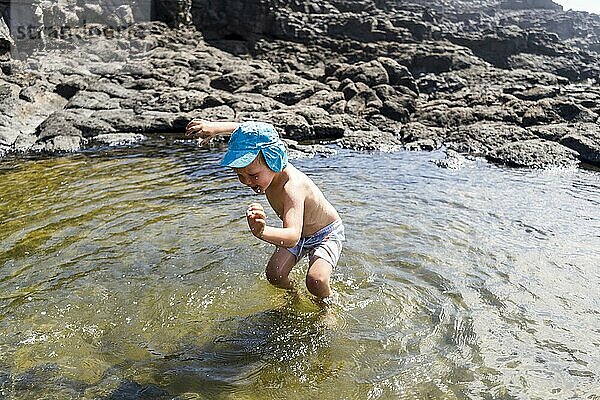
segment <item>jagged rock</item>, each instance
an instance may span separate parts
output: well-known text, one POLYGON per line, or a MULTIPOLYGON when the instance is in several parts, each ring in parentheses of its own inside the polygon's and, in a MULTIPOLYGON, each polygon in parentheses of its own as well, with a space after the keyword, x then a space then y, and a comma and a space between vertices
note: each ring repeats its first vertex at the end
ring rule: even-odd
POLYGON ((522 100, 535 101, 546 98, 556 97, 560 92, 560 87, 538 86, 533 87, 521 90, 517 90, 512 93, 514 96, 522 100))
POLYGON ((351 99, 359 93, 359 90, 354 82, 349 79, 347 79, 340 83, 339 90, 343 93, 345 101, 346 100, 347 101, 351 99))
POLYGON ((302 116, 295 113, 277 111, 269 114, 269 119, 276 127, 280 128, 283 132, 281 136, 284 138, 299 141, 304 140, 313 136, 314 132, 306 119, 302 116))
MULTIPOLYGON (((1 84, 0 80, 0 116, 4 116, 11 117, 14 113, 17 104, 18 96, 16 95, 18 89, 15 85, 5 84, 1 84)), ((0 122, 0 126, 2 125, 0 122)))
POLYGON ((118 146, 127 145, 140 142, 146 139, 146 136, 141 134, 129 133, 109 133, 107 134, 100 134, 93 137, 93 142, 105 144, 111 146, 118 146))
POLYGON ((297 103, 298 106, 317 106, 322 108, 328 110, 335 104, 340 101, 345 101, 343 93, 336 91, 324 90, 320 90, 309 97, 297 103))
POLYGON ((284 34, 280 24, 274 24, 275 17, 273 10, 269 10, 269 6, 268 2, 241 2, 234 0, 225 0, 217 2, 209 0, 194 0, 192 12, 192 23, 202 31, 205 37, 209 40, 217 39, 225 37, 234 38, 250 38, 262 35, 270 35, 275 36, 284 34))
POLYGON ((55 92, 66 99, 71 99, 78 91, 86 89, 89 85, 89 78, 76 77, 57 84, 55 88, 55 92))
MULTIPOLYGON (((227 99, 227 106, 231 108, 234 112, 234 115, 238 115, 244 113, 254 113, 258 114, 263 113, 267 113, 273 110, 281 109, 283 106, 280 102, 257 93, 245 93, 243 98, 233 97, 231 99, 227 99)), ((210 104, 206 103, 197 108, 208 108, 218 106, 218 104, 210 104)), ((210 94, 207 99, 211 97, 210 94)))
POLYGON ((101 92, 80 91, 70 98, 70 99, 66 106, 67 109, 73 108, 78 109, 84 109, 82 108, 93 110, 110 109, 119 108, 119 104, 110 98, 108 94, 101 92))
POLYGON ((504 28, 497 32, 478 35, 456 35, 449 38, 453 43, 467 47, 472 50, 474 54, 492 64, 501 67, 506 67, 508 64, 508 57, 515 54, 525 51, 527 47, 527 39, 522 31, 512 27, 512 29, 504 28))
MULTIPOLYGON (((396 121, 381 114, 374 113, 368 117, 367 122, 372 126, 376 127, 383 132, 387 132, 396 135, 398 134, 399 127, 402 125, 399 121, 396 121)), ((337 117, 343 120, 344 116, 339 114, 337 117)))
POLYGON ((413 56, 410 62, 410 70, 416 75, 431 73, 439 74, 440 73, 463 69, 470 67, 471 63, 464 58, 457 54, 449 52, 439 53, 432 53, 416 52, 413 56))
POLYGON ((561 10, 564 8, 560 5, 555 3, 551 0, 503 0, 500 4, 500 8, 507 9, 519 10, 536 9, 561 10))
MULTIPOLYGON (((341 66, 334 72, 334 76, 340 81, 347 79, 355 83, 361 82, 369 86, 374 86, 382 84, 390 84, 390 79, 387 71, 380 62, 376 60, 372 60, 372 61, 350 65, 345 65, 341 66)), ((395 79, 397 80, 400 78, 395 75, 395 79)), ((390 65, 389 60, 386 64, 390 65)))
POLYGON ((133 11, 132 6, 127 4, 124 4, 117 7, 106 17, 107 25, 113 27, 125 27, 131 25, 135 23, 135 19, 133 11))
POLYGON ((594 122, 598 119, 598 115, 591 111, 579 105, 567 100, 557 99, 542 99, 531 106, 525 113, 522 120, 524 126, 528 126, 544 124, 558 123, 567 121, 572 122, 594 122))
POLYGON ((11 51, 12 46, 14 46, 14 42, 12 38, 8 27, 4 19, 0 13, 0 56, 3 56, 11 51))
MULTIPOLYGON (((196 111, 198 118, 210 120, 227 120, 231 121, 236 120, 237 116, 240 120, 243 116, 243 113, 238 114, 228 105, 223 105, 214 107, 204 108, 196 111)), ((186 114, 183 114, 172 120, 174 123, 165 125, 165 129, 163 132, 181 131, 187 124, 184 119, 186 114)), ((149 132, 148 128, 145 132, 149 132)))
POLYGON ((571 131, 562 137, 561 138, 559 143, 577 152, 581 160, 591 164, 600 165, 600 126, 597 124, 578 124, 571 128, 571 131))
POLYGON ((41 123, 37 129, 37 141, 47 140, 59 135, 66 136, 82 136, 82 131, 74 126, 76 124, 85 125, 87 120, 87 116, 77 113, 65 111, 57 111, 50 115, 46 120, 41 123))
POLYGON ((489 153, 493 150, 512 142, 517 142, 537 138, 534 134, 523 128, 516 125, 494 122, 477 122, 473 124, 459 127, 455 129, 448 130, 443 143, 450 149, 464 154, 485 155, 489 153))
POLYGON ((399 92, 389 85, 380 85, 373 88, 378 98, 382 99, 382 104, 380 108, 381 114, 396 121, 405 122, 409 120, 411 114, 416 111, 416 101, 414 97, 405 93, 399 92))
POLYGON ((453 35, 449 38, 453 43, 470 48, 474 54, 480 57, 494 65, 502 68, 513 67, 517 67, 514 58, 517 54, 524 58, 526 53, 529 58, 539 56, 564 57, 568 55, 574 60, 579 60, 583 61, 580 54, 571 51, 561 42, 557 35, 543 32, 527 32, 514 25, 512 26, 498 27, 494 32, 479 34, 459 34, 453 35))
POLYGON ((341 139, 337 141, 338 145, 343 148, 347 148, 355 150, 367 151, 371 151, 375 150, 380 151, 394 151, 402 148, 402 144, 396 136, 390 133, 376 130, 362 131, 358 130, 349 132, 341 139))
POLYGON ((546 55, 548 54, 521 54, 510 55, 506 60, 506 65, 513 69, 524 69, 538 71, 544 71, 564 77, 572 81, 577 82, 586 79, 592 79, 597 78, 600 73, 600 67, 592 60, 575 55, 570 54, 565 56, 558 54, 546 55))
POLYGON ((268 97, 287 105, 293 105, 309 97, 315 93, 316 89, 313 85, 299 84, 288 84, 282 83, 269 86, 268 88, 262 91, 262 94, 268 97))
POLYGON ((574 128, 574 124, 564 123, 560 123, 556 124, 540 125, 528 127, 528 130, 534 134, 538 137, 546 140, 558 142, 563 137, 572 132, 574 128))
POLYGON ((491 161, 517 167, 541 168, 558 167, 574 167, 578 165, 578 153, 558 143, 539 139, 532 139, 517 142, 508 143, 488 153, 487 158, 491 161))
POLYGON ((74 128, 81 132, 81 135, 85 138, 93 138, 99 135, 115 132, 116 130, 111 123, 99 118, 98 118, 93 114, 88 117, 84 119, 75 119, 72 123, 74 128))
POLYGON ((14 143, 19 135, 19 132, 12 129, 4 129, 0 130, 0 146, 1 146, 7 149, 11 147, 14 143))
POLYGON ((436 165, 442 168, 451 169, 459 169, 463 167, 467 162, 467 158, 460 154, 454 151, 450 150, 446 150, 446 157, 443 159, 432 160, 436 165))
POLYGON ((299 107, 297 110, 298 115, 301 115, 308 123, 312 127, 313 135, 308 139, 325 140, 334 140, 343 137, 345 130, 343 126, 343 121, 338 117, 330 114, 326 111, 319 107, 299 107))
POLYGON ((423 140, 418 140, 408 143, 404 145, 405 149, 411 151, 431 151, 436 149, 439 148, 439 147, 435 141, 430 139, 421 139, 423 140))
POLYGON ((347 101, 342 99, 333 104, 329 107, 329 112, 332 114, 344 114, 346 109, 347 103, 347 101))
POLYGON ((386 24, 384 20, 374 17, 367 17, 352 15, 329 21, 327 28, 327 34, 335 38, 341 39, 346 38, 364 42, 369 42, 385 40, 396 40, 401 37, 412 36, 408 31, 406 35, 403 35, 402 31, 390 24, 386 24))
POLYGON ((65 149, 106 141, 111 143, 154 134, 180 134, 191 116, 219 120, 263 119, 275 123, 283 136, 299 140, 339 140, 342 146, 367 149, 390 149, 404 144, 408 149, 434 149, 446 144, 449 150, 485 155, 505 146, 516 152, 521 147, 511 144, 541 138, 577 149, 580 159, 596 162, 596 133, 582 133, 580 125, 593 132, 600 112, 600 58, 600 17, 581 13, 564 13, 545 0, 506 0, 499 9, 500 0, 484 0, 476 2, 415 0, 411 3, 382 0, 332 1, 228 0, 155 0, 153 17, 180 28, 173 30, 164 23, 144 22, 144 11, 130 1, 103 0, 97 4, 83 4, 42 2, 43 19, 53 23, 72 21, 88 15, 95 29, 101 23, 130 24, 123 37, 87 39, 78 44, 46 41, 49 51, 39 50, 23 63, 0 54, 1 81, 0 128, 6 128, 2 151, 20 148, 65 149), (52 91, 65 98, 45 108, 39 100, 52 91), (200 30, 184 25, 191 20, 200 30))
POLYGON ((143 79, 137 79, 123 84, 123 88, 130 89, 140 91, 154 91, 156 92, 164 88, 166 84, 162 80, 151 78, 147 78, 143 79))
POLYGON ((353 115, 367 115, 371 114, 383 105, 382 101, 377 96, 374 90, 365 84, 361 82, 354 84, 353 82, 344 88, 344 94, 347 100, 344 112, 353 115))
POLYGON ((283 132, 282 136, 285 138, 299 141, 304 140, 330 140, 339 138, 343 136, 344 132, 343 122, 328 113, 324 110, 318 107, 300 107, 290 110, 278 110, 267 114, 267 120, 272 121, 275 126, 280 128, 283 132))
MULTIPOLYGON (((118 84, 113 82, 106 79, 101 79, 95 83, 91 88, 86 85, 83 89, 90 91, 102 92, 108 94, 111 98, 122 99, 128 99, 137 97, 140 95, 139 92, 133 90, 129 90, 118 84)), ((83 88, 75 87, 75 92, 83 88)))
POLYGON ((25 153, 29 151, 35 144, 36 140, 35 136, 28 134, 19 134, 18 136, 10 148, 6 148, 17 153, 25 153))
POLYGON ((548 124, 553 123, 562 122, 562 120, 558 114, 552 109, 547 108, 539 104, 533 104, 527 110, 523 116, 523 126, 529 126, 543 124, 548 124))
POLYGON ((68 153, 75 152, 81 150, 83 145, 87 144, 87 140, 79 136, 62 135, 54 136, 43 142, 37 143, 32 147, 32 151, 36 152, 53 153, 68 153))
POLYGON ((253 71, 234 72, 226 74, 214 79, 210 82, 210 86, 215 89, 223 90, 229 92, 235 92, 242 88, 248 88, 244 91, 251 91, 252 85, 257 84, 266 79, 274 75, 263 70, 251 70, 253 71))
POLYGON ((317 144, 305 145, 300 144, 296 141, 289 139, 283 139, 287 147, 288 151, 288 157, 291 159, 308 158, 312 158, 318 155, 325 156, 329 156, 337 154, 336 150, 329 147, 317 144))
POLYGON ((26 101, 30 103, 34 102, 36 97, 39 96, 40 93, 42 89, 38 86, 27 86, 29 87, 22 88, 19 94, 19 99, 25 100, 26 101))
POLYGON ((443 138, 444 130, 440 128, 427 126, 417 122, 411 122, 402 126, 400 133, 400 138, 407 149, 429 150, 433 150, 437 149, 441 146, 443 138))
POLYGON ((443 92, 455 92, 467 87, 467 82, 461 78, 451 73, 445 74, 434 74, 430 73, 422 76, 417 80, 418 90, 422 93, 429 94, 443 92))
POLYGON ((172 27, 179 27, 191 23, 192 19, 192 14, 193 0, 159 0, 153 2, 153 11, 157 18, 172 27))
POLYGON ((393 86, 401 86, 405 87, 416 93, 420 92, 415 80, 412 74, 406 66, 400 64, 396 61, 390 58, 385 57, 381 57, 377 59, 377 60, 386 71, 388 76, 389 85, 393 86))
POLYGON ((436 103, 435 102, 418 110, 415 116, 414 120, 422 123, 426 125, 432 125, 444 128, 449 127, 453 127, 467 125, 477 122, 479 120, 475 114, 473 108, 458 104, 436 103))

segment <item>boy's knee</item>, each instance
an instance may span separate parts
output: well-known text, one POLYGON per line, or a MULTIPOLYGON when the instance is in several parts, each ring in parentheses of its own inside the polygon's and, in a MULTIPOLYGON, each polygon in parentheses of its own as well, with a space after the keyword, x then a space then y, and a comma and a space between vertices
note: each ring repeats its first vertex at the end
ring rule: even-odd
POLYGON ((314 295, 320 297, 324 297, 328 295, 330 291, 329 284, 329 276, 325 274, 319 273, 313 273, 312 274, 310 270, 306 277, 306 285, 308 290, 314 295))
POLYGON ((267 279, 272 285, 277 286, 284 286, 287 284, 288 278, 287 276, 284 276, 283 272, 278 268, 267 268, 266 271, 266 275, 267 279))

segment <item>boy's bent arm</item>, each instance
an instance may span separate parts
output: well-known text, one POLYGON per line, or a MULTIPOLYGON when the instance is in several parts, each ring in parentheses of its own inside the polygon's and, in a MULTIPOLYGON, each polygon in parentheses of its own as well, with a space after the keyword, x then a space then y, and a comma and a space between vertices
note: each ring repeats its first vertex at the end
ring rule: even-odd
POLYGON ((291 248, 297 244, 301 237, 303 225, 304 203, 304 198, 297 194, 286 196, 284 200, 284 209, 282 218, 284 227, 280 228, 265 226, 261 234, 256 236, 261 239, 277 246, 281 246, 291 248))
POLYGON ((215 135, 227 134, 231 134, 235 130, 236 130, 239 124, 235 122, 213 121, 215 122, 205 122, 204 129, 205 132, 215 135))
POLYGON ((279 246, 288 248, 292 248, 299 242, 300 236, 294 229, 290 228, 280 228, 265 226, 263 231, 259 238, 269 243, 279 246))
POLYGON ((212 121, 202 120, 193 120, 186 126, 186 135, 197 135, 201 138, 208 140, 220 135, 227 135, 232 133, 238 128, 239 124, 235 122, 212 121))

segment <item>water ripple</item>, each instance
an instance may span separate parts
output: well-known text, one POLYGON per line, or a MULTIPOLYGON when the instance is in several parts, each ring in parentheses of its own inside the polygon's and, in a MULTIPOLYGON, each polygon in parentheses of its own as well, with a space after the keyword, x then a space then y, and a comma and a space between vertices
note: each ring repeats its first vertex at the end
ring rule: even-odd
MULTIPOLYGON (((0 164, 0 384, 21 380, 35 385, 10 386, 13 398, 52 397, 54 392, 80 398, 107 398, 144 393, 151 397, 272 398, 278 389, 290 399, 311 397, 328 398, 588 398, 600 373, 597 335, 600 240, 600 217, 595 208, 600 202, 600 175, 592 171, 538 171, 498 168, 477 160, 456 171, 439 168, 427 160, 444 155, 405 152, 361 154, 344 151, 326 160, 293 160, 294 164, 310 175, 340 212, 347 228, 347 242, 331 283, 338 297, 325 309, 311 301, 302 285, 299 295, 286 294, 268 285, 263 271, 271 249, 248 234, 244 213, 247 202, 267 200, 240 186, 233 174, 217 165, 220 153, 201 150, 188 143, 152 143, 106 152, 0 164)), ((292 273, 301 282, 308 266, 303 261, 292 273)))

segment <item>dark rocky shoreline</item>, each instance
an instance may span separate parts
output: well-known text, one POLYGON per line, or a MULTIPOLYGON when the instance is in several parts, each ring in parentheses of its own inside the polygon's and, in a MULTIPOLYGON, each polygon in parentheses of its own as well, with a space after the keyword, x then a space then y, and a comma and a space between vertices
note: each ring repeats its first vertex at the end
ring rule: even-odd
MULTIPOLYGON (((97 144, 128 144, 153 135, 181 136, 188 121, 193 118, 232 120, 260 119, 272 122, 295 150, 307 152, 328 151, 324 146, 307 146, 302 143, 334 142, 343 147, 362 150, 431 150, 443 147, 450 153, 485 157, 490 161, 514 166, 543 167, 600 164, 600 15, 566 11, 549 0, 401 1, 370 0, 358 1, 266 1, 154 0, 152 22, 140 22, 124 4, 102 15, 79 30, 102 29, 102 17, 128 27, 115 36, 84 36, 76 41, 57 39, 47 30, 48 39, 26 58, 17 60, 19 45, 8 33, 7 23, 0 25, 0 155, 73 152, 97 144)), ((91 12, 83 7, 45 9, 40 5, 44 26, 61 26, 91 12)), ((8 4, 2 2, 5 21, 8 4)))

